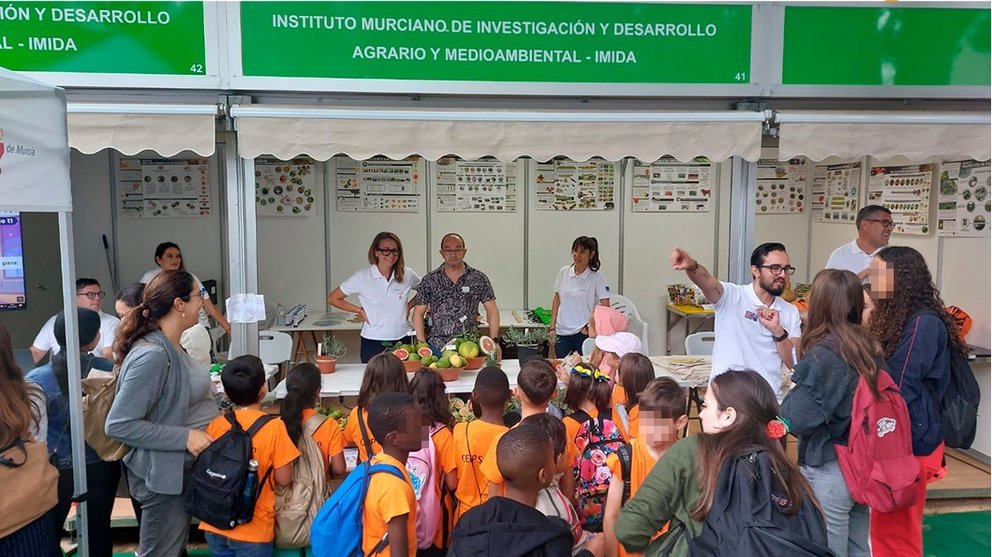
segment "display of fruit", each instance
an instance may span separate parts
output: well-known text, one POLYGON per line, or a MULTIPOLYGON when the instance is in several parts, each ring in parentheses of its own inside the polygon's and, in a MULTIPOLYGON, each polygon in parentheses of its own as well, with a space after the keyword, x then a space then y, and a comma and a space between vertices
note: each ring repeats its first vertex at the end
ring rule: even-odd
POLYGON ((410 352, 403 348, 399 348, 393 351, 393 355, 394 355, 402 361, 406 361, 410 356, 410 352))
POLYGON ((422 358, 424 358, 433 356, 433 353, 429 346, 425 345, 421 347, 418 346, 417 354, 422 358))
POLYGON ((478 344, 472 341, 464 341, 459 345, 457 350, 459 355, 464 358, 467 359, 478 357, 480 353, 480 348, 478 344))
POLYGON ((479 340, 479 346, 482 352, 487 355, 492 355, 496 353, 497 349, 497 345, 495 341, 491 338, 487 336, 482 336, 479 340))

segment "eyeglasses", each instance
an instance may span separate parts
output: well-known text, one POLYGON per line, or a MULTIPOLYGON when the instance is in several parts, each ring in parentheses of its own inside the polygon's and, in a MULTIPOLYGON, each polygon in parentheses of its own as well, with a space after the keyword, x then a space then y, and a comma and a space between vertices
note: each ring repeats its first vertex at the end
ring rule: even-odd
POLYGON ((89 300, 101 299, 105 298, 107 293, 102 290, 98 292, 77 292, 76 295, 79 296, 86 296, 89 300))
POLYGON ((891 220, 885 219, 863 219, 867 221, 879 223, 885 228, 893 228, 895 223, 891 220))
POLYGON ((441 250, 442 254, 448 255, 459 254, 464 252, 466 250, 463 248, 454 248, 452 249, 443 249, 441 250))
POLYGON ((377 251, 383 255, 388 256, 393 255, 397 255, 401 254, 399 249, 385 249, 377 248, 377 251))
POLYGON ((782 266, 777 264, 775 265, 760 265, 759 268, 767 269, 774 275, 778 275, 784 272, 785 274, 790 276, 794 274, 797 268, 790 266, 782 266))

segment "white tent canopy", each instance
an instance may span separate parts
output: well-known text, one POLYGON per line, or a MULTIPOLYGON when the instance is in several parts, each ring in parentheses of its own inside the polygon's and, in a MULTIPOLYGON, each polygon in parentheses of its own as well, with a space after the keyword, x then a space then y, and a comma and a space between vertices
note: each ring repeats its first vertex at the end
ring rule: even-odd
POLYGON ((877 111, 851 112, 830 111, 800 112, 783 111, 776 114, 776 119, 779 123, 779 158, 784 161, 801 154, 817 161, 833 156, 849 159, 868 155, 885 161, 900 156, 915 160, 923 160, 931 157, 988 160, 992 157, 992 144, 990 140, 990 113, 964 113, 960 112, 932 113, 882 112, 877 111))
POLYGON ((85 154, 92 154, 106 148, 114 149, 126 155, 133 155, 146 150, 154 151, 164 156, 173 156, 182 151, 192 151, 204 157, 212 155, 215 149, 215 120, 219 109, 216 104, 79 103, 72 102, 68 106, 68 133, 70 146, 85 154))
MULTIPOLYGON (((0 68, 0 146, 0 208, 10 211, 58 212, 62 267, 63 307, 66 317, 66 339, 78 338, 78 324, 75 302, 75 275, 71 218, 71 196, 65 95, 63 90, 0 68)), ((72 454, 74 465, 74 493, 77 497, 85 492, 87 483, 83 437, 79 345, 71 341, 66 348, 68 372, 72 454)), ((88 556, 87 521, 87 505, 83 497, 79 504, 80 556, 88 556)))
POLYGON ((506 162, 526 155, 540 161, 564 155, 577 161, 599 156, 614 161, 630 156, 643 160, 655 160, 667 154, 685 162, 701 155, 718 162, 736 155, 753 162, 759 158, 764 113, 735 111, 715 112, 597 112, 474 110, 418 110, 387 108, 336 108, 264 105, 235 106, 230 111, 237 121, 240 155, 247 159, 269 154, 284 160, 305 154, 321 161, 342 153, 360 161, 380 154, 396 160, 417 154, 433 161, 449 154, 472 160, 490 155, 506 162))

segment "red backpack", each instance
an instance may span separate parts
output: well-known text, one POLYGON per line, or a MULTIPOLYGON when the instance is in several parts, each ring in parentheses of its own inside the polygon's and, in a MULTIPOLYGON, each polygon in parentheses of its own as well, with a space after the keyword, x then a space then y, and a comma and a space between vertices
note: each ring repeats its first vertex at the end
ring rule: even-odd
POLYGON ((879 512, 890 512, 907 507, 915 501, 921 480, 919 462, 913 454, 911 426, 907 405, 899 390, 887 372, 879 368, 877 381, 880 398, 876 400, 864 378, 860 377, 853 398, 850 427, 847 446, 836 444, 835 448, 840 466, 853 500, 866 505, 879 512))

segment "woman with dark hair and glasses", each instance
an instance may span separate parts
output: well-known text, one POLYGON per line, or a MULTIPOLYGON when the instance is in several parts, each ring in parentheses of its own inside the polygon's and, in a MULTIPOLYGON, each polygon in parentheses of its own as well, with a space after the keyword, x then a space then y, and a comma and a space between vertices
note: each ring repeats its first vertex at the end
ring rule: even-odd
POLYGON ((573 263, 561 268, 555 279, 554 294, 551 307, 551 316, 550 329, 555 338, 555 357, 563 357, 575 352, 581 353, 583 342, 589 337, 588 324, 590 314, 597 304, 609 307, 610 289, 604 276, 599 272, 600 264, 598 242, 595 237, 581 236, 573 241, 571 249, 573 263))
POLYGON ((327 300, 334 307, 357 315, 363 322, 361 334, 361 362, 366 363, 375 355, 384 351, 386 346, 409 338, 413 331, 408 317, 414 301, 409 292, 420 284, 421 278, 411 267, 405 267, 402 244, 398 236, 390 232, 379 232, 371 243, 368 253, 370 266, 357 271, 329 294, 327 300), (357 296, 360 305, 347 301, 347 296, 357 296))

